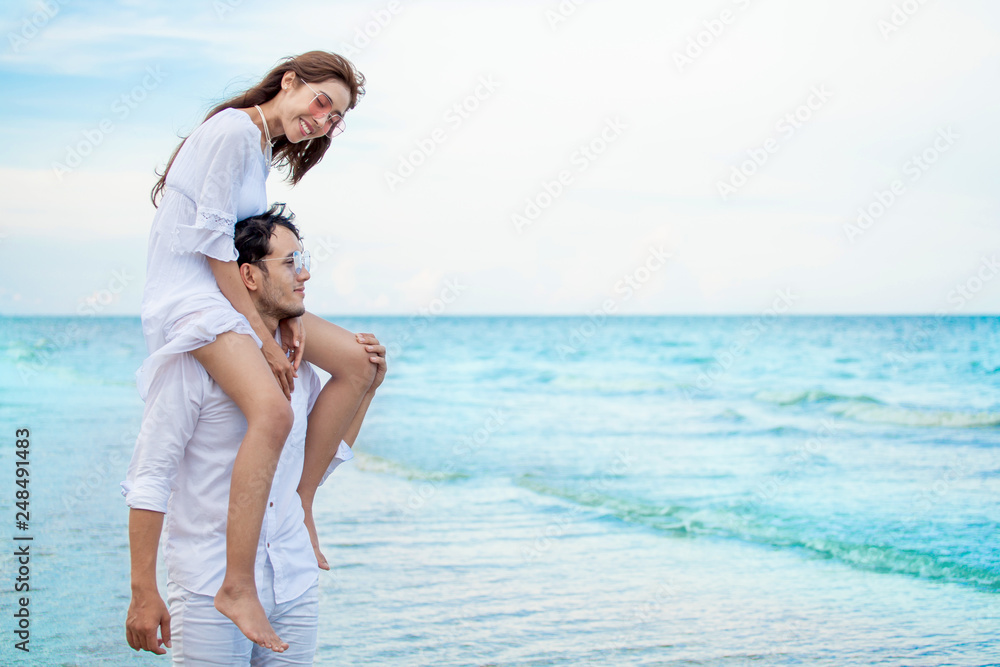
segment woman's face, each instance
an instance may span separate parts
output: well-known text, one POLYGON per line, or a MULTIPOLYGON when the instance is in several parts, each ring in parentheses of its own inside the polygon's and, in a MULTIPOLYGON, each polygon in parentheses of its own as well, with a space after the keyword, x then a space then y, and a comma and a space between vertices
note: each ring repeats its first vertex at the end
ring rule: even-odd
MULTIPOLYGON (((309 106, 317 94, 325 94, 332 101, 334 113, 338 113, 342 118, 347 109, 350 101, 350 91, 342 81, 335 79, 305 85, 301 79, 293 73, 286 73, 283 85, 288 84, 279 112, 284 134, 289 142, 297 143, 324 135, 324 122, 328 119, 314 117, 309 110, 309 106)), ((332 120, 336 123, 337 117, 332 120)))

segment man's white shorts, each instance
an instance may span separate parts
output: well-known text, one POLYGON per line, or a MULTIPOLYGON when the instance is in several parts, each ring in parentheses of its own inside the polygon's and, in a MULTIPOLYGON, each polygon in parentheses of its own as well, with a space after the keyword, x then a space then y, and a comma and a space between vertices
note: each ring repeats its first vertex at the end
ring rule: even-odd
POLYGON ((263 594, 261 602, 272 626, 280 638, 290 646, 280 654, 254 644, 226 617, 215 609, 212 597, 193 593, 172 582, 168 583, 168 607, 170 615, 173 664, 189 667, 214 666, 246 666, 261 667, 275 665, 312 665, 317 642, 318 606, 318 579, 304 594, 293 600, 279 605, 275 603, 273 592, 273 569, 268 559, 264 568, 263 594))

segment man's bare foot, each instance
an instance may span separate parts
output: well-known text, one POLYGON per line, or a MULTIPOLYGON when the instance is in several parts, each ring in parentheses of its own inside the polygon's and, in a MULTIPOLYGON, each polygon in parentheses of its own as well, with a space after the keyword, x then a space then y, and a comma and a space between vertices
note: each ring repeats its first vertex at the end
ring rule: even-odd
POLYGON ((229 587, 224 582, 214 599, 214 606, 221 613, 233 621, 244 635, 256 644, 280 653, 288 649, 288 644, 283 642, 274 631, 268 620, 257 594, 256 588, 252 587, 248 590, 229 587))
POLYGON ((304 512, 305 516, 304 520, 319 568, 325 570, 330 571, 329 563, 319 548, 318 534, 316 529, 311 510, 304 507, 304 512))

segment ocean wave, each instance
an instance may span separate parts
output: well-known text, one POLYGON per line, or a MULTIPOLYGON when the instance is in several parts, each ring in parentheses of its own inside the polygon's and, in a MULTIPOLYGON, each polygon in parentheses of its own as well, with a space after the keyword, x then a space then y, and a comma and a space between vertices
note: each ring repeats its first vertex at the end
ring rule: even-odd
MULTIPOLYGON (((666 531, 682 533, 690 532, 691 527, 688 517, 695 514, 695 510, 679 505, 659 506, 645 505, 617 498, 594 488, 574 489, 554 486, 529 474, 515 480, 516 485, 542 495, 558 498, 576 505, 593 509, 600 515, 612 515, 619 519, 636 522, 666 531)), ((595 480, 594 485, 600 484, 600 480, 595 480)))
POLYGON ((716 357, 693 356, 679 356, 671 358, 669 362, 680 365, 703 365, 712 363, 717 361, 716 357))
POLYGON ((980 372, 989 375, 1000 373, 1000 366, 994 367, 991 365, 984 365, 979 361, 972 361, 969 365, 970 370, 980 372))
POLYGON ((908 575, 923 579, 960 583, 991 591, 1000 591, 1000 573, 986 568, 963 564, 948 558, 926 552, 883 545, 858 544, 827 539, 815 538, 788 545, 805 548, 822 556, 841 561, 862 569, 876 572, 908 575))
POLYGON ((965 412, 942 410, 911 408, 895 406, 845 405, 830 408, 832 413, 861 422, 921 427, 972 428, 995 427, 1000 425, 1000 413, 992 412, 965 412))
POLYGON ((763 435, 778 436, 786 438, 791 437, 797 437, 805 439, 816 436, 814 431, 792 426, 776 426, 766 429, 749 432, 750 435, 763 435))
POLYGON ((818 390, 802 390, 798 391, 760 391, 753 397, 757 400, 782 406, 825 405, 827 412, 859 422, 915 427, 978 428, 1000 426, 1000 412, 969 412, 923 407, 913 407, 890 405, 867 395, 841 395, 818 390))
POLYGON ((955 583, 1000 593, 1000 571, 962 563, 938 554, 886 545, 857 543, 795 534, 793 530, 774 527, 776 517, 764 514, 754 503, 724 509, 695 507, 675 504, 660 505, 619 498, 594 488, 575 489, 556 486, 526 475, 515 482, 520 486, 543 495, 557 498, 593 510, 596 518, 611 516, 618 520, 637 524, 678 537, 723 537, 777 548, 800 549, 819 557, 838 561, 858 569, 911 576, 923 579, 955 583))
POLYGON ((743 423, 747 421, 747 418, 736 410, 728 408, 714 415, 710 419, 714 421, 743 423))
POLYGON ((469 474, 458 472, 434 471, 426 470, 404 464, 396 461, 371 454, 356 452, 354 461, 361 471, 393 475, 404 479, 424 481, 447 481, 469 479, 469 474))
POLYGON ((675 385, 654 380, 624 377, 612 380, 602 377, 596 377, 569 375, 560 375, 550 383, 553 388, 564 391, 594 393, 605 395, 622 395, 663 394, 676 391, 675 385))
POLYGON ((844 401, 875 404, 883 404, 877 399, 864 395, 851 396, 831 393, 820 390, 792 390, 784 391, 764 390, 757 393, 754 398, 760 401, 784 406, 795 405, 801 405, 813 403, 826 403, 844 401))
POLYGON ((29 343, 19 340, 9 342, 5 347, 4 351, 7 358, 14 363, 38 363, 50 357, 60 350, 59 346, 52 340, 45 338, 39 338, 33 343, 29 343))

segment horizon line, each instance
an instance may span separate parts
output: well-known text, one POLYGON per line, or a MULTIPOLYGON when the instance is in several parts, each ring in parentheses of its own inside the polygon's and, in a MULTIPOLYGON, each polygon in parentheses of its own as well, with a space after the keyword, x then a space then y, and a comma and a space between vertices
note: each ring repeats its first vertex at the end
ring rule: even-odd
MULTIPOLYGON (((342 318, 394 318, 447 319, 500 318, 581 318, 614 319, 640 318, 693 317, 761 317, 771 314, 766 311, 749 312, 687 313, 647 313, 625 314, 586 313, 536 313, 452 314, 390 313, 361 313, 315 314, 326 319, 333 317, 342 318)), ((771 316, 778 318, 846 317, 1000 317, 1000 312, 964 313, 903 312, 897 313, 831 312, 833 313, 775 313, 771 316)), ((0 318, 16 319, 41 318, 91 319, 140 318, 140 314, 93 314, 63 313, 0 313, 0 318)))

